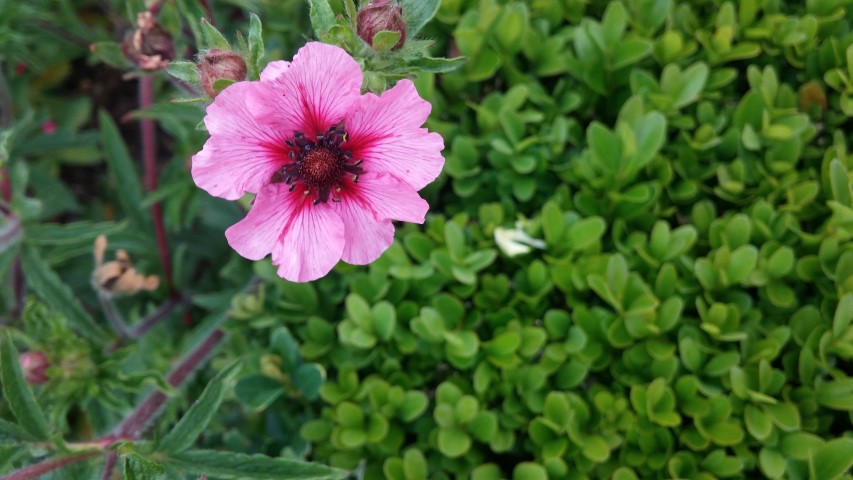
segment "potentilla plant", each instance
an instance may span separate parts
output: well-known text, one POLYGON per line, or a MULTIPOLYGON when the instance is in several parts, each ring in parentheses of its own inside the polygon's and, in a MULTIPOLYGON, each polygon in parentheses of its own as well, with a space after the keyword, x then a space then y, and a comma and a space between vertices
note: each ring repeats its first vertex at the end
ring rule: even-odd
MULTIPOLYGON (((357 8, 352 0, 345 1, 345 14, 336 16, 326 0, 310 0, 310 16, 316 39, 306 42, 291 59, 266 59, 260 19, 249 16, 248 35, 230 43, 208 19, 189 24, 199 50, 192 60, 172 60, 187 48, 181 28, 163 9, 170 5, 151 1, 123 38, 91 45, 93 55, 126 71, 125 79, 139 78, 141 108, 153 107, 153 80, 167 71, 176 85, 190 94, 174 103, 206 103, 204 122, 196 126, 210 135, 188 165, 194 184, 215 197, 242 201, 249 208, 245 218, 221 232, 233 249, 250 261, 270 255, 279 275, 290 282, 310 282, 328 274, 339 261, 361 266, 377 260, 394 241, 394 221, 423 223, 430 205, 417 193, 436 178, 444 167, 442 136, 423 127, 432 106, 419 95, 411 78, 416 73, 454 70, 463 60, 427 56, 431 42, 417 39, 418 30, 436 14, 439 1, 376 1, 357 8)), ((133 356, 149 330, 175 310, 186 310, 193 299, 174 284, 171 255, 159 201, 151 200, 150 220, 137 212, 131 223, 142 230, 152 226, 163 274, 150 274, 151 265, 136 266, 123 247, 107 256, 109 228, 80 229, 95 251, 91 285, 113 336, 97 323, 18 230, 28 231, 29 218, 10 197, 25 198, 26 186, 19 181, 4 189, 3 211, 11 244, 23 243, 16 264, 15 306, 11 316, 24 318, 24 331, 0 334, 0 372, 3 394, 15 421, 0 421, 0 435, 16 438, 20 445, 4 451, 4 462, 20 466, 3 479, 33 479, 64 468, 83 476, 93 459, 103 458, 100 478, 151 479, 184 475, 250 479, 331 479, 348 477, 353 473, 291 458, 192 449, 219 408, 242 365, 239 360, 226 364, 164 436, 148 441, 153 423, 167 407, 170 396, 204 363, 226 336, 222 317, 206 322, 194 345, 182 353, 167 375, 150 372, 127 375, 119 365, 133 356), (125 415, 113 425, 97 425, 107 434, 64 440, 68 407, 95 397, 109 409, 100 423, 125 415), (133 303, 141 293, 166 290, 169 300, 133 326, 125 320, 118 302, 133 303), (151 383, 159 385, 132 408, 123 399, 151 383), (42 397, 63 398, 61 408, 40 406, 42 397), (28 284, 45 302, 23 299, 28 284), (27 345, 27 351, 19 352, 15 345, 27 345)), ((157 192, 156 133, 152 119, 140 119, 146 191, 157 192)), ((101 113, 101 128, 115 168, 128 173, 129 156, 110 117, 101 113)), ((140 185, 126 184, 122 197, 131 209, 141 203, 140 185)), ((209 3, 198 2, 208 17, 209 3)), ((245 289, 259 290, 255 279, 245 289)))

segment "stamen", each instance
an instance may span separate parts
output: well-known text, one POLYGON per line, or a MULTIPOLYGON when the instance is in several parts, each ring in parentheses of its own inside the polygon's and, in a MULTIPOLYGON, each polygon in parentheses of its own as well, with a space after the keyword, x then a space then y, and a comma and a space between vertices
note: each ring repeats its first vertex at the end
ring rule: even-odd
POLYGON ((311 200, 314 206, 326 202, 331 198, 333 202, 341 202, 340 192, 343 186, 342 177, 347 174, 352 174, 352 183, 358 183, 360 174, 364 173, 361 160, 352 162, 353 154, 341 148, 341 143, 349 140, 343 121, 332 125, 324 132, 317 132, 312 139, 302 132, 294 131, 292 138, 284 141, 289 150, 287 154, 290 161, 274 172, 270 180, 271 184, 285 182, 289 187, 288 191, 293 192, 298 185, 303 189, 303 195, 315 197, 311 200))

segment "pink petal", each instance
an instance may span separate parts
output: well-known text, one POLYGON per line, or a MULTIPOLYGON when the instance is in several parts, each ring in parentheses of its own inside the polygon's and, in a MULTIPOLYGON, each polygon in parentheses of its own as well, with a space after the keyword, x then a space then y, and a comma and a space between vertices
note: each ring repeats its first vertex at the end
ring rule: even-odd
POLYGON ((394 228, 390 220, 398 220, 417 223, 422 223, 429 206, 410 186, 388 174, 368 173, 360 176, 357 184, 347 181, 341 194, 341 203, 331 203, 343 220, 346 231, 346 243, 343 250, 342 259, 347 263, 361 265, 370 263, 377 259, 392 244, 394 228))
POLYGON ((357 100, 346 117, 346 128, 350 138, 344 146, 353 153, 355 158, 363 160, 365 171, 387 172, 406 182, 415 190, 419 190, 437 178, 444 164, 444 159, 441 154, 444 144, 442 137, 421 127, 430 113, 431 105, 420 97, 411 81, 405 79, 398 82, 396 86, 380 95, 366 94, 357 100))
POLYGON ((344 246, 344 225, 339 215, 327 204, 312 205, 313 197, 307 196, 300 191, 289 192, 287 184, 270 184, 260 191, 251 210, 244 219, 226 230, 225 234, 229 243, 240 255, 252 260, 260 260, 272 251, 272 263, 279 266, 278 274, 289 281, 304 282, 314 280, 327 274, 339 260, 344 246))
POLYGON ((269 62, 262 72, 260 74, 260 80, 263 82, 270 82, 274 81, 288 70, 290 62, 280 60, 269 62))
POLYGON ((272 253, 273 264, 278 265, 278 274, 288 280, 298 282, 312 281, 328 274, 341 258, 345 243, 345 229, 341 217, 326 203, 312 205, 313 197, 305 195, 297 191, 288 197, 296 206, 295 213, 272 253))
POLYGON ((278 116, 284 120, 281 125, 277 125, 279 132, 291 138, 295 129, 311 136, 320 132, 324 132, 332 125, 343 119, 353 102, 359 97, 363 76, 358 63, 341 48, 318 42, 309 42, 298 51, 288 69, 277 77, 270 83, 276 90, 275 101, 268 104, 266 110, 270 116, 278 116))
POLYGON ((297 209, 298 203, 292 200, 292 195, 287 191, 288 186, 284 184, 272 184, 263 188, 258 194, 251 209, 244 219, 228 228, 225 233, 226 238, 230 246, 242 256, 251 260, 261 260, 274 249, 286 227, 297 209))
POLYGON ((269 95, 275 94, 260 82, 239 82, 228 87, 220 93, 208 108, 205 123, 211 135, 200 152, 193 157, 191 171, 195 183, 212 195, 232 200, 240 198, 245 192, 257 193, 271 176, 287 159, 287 150, 282 136, 271 126, 270 119, 258 115, 258 107, 266 102, 269 95))

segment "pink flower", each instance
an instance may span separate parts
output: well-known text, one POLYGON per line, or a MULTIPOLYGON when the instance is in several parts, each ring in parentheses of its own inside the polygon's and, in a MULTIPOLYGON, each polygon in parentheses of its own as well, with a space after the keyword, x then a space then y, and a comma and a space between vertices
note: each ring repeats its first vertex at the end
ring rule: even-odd
POLYGON ((192 174, 197 185, 213 195, 233 200, 248 192, 257 194, 248 216, 224 232, 229 243, 241 256, 258 261, 270 253, 281 277, 293 281, 310 281, 326 275, 339 260, 362 266, 375 260, 392 244, 394 231, 392 220, 423 223, 429 205, 416 193, 438 176, 445 162, 440 152, 445 147, 441 136, 421 128, 430 113, 431 105, 419 96, 411 80, 402 80, 380 96, 360 93, 363 75, 356 61, 340 48, 312 41, 301 48, 291 62, 272 61, 262 73, 260 82, 239 82, 223 90, 208 108, 205 123, 211 135, 200 152, 193 157, 192 174))

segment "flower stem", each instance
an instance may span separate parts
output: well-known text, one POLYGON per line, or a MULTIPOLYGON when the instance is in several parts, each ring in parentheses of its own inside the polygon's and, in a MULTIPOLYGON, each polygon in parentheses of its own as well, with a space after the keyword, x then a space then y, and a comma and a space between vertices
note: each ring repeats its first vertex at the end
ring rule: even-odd
POLYGON ((103 468, 101 480, 112 480, 113 476, 113 470, 115 469, 118 457, 117 451, 111 451, 105 454, 105 459, 104 468, 103 468))
MULTIPOLYGON (((166 394, 160 391, 155 391, 144 400, 116 429, 114 434, 120 437, 136 438, 160 412, 167 399, 166 394)), ((167 383, 173 387, 178 387, 208 358, 224 337, 225 333, 220 329, 215 329, 187 356, 174 368, 167 378, 167 383)))
POLYGON ((29 480, 36 479, 45 474, 66 466, 75 463, 97 456, 101 452, 86 452, 80 454, 57 458, 50 459, 18 470, 3 478, 2 480, 29 480))
MULTIPOLYGON (((156 130, 154 121, 149 118, 142 118, 140 121, 142 141, 142 150, 144 169, 144 184, 147 191, 152 193, 157 187, 157 149, 156 130)), ((158 201, 151 205, 151 210, 154 227, 154 231, 161 263, 164 279, 170 295, 174 297, 178 295, 172 280, 172 266, 168 242, 163 219, 162 206, 158 201)), ((153 103, 153 79, 149 74, 140 78, 139 83, 139 100, 141 109, 149 109, 153 103)))

